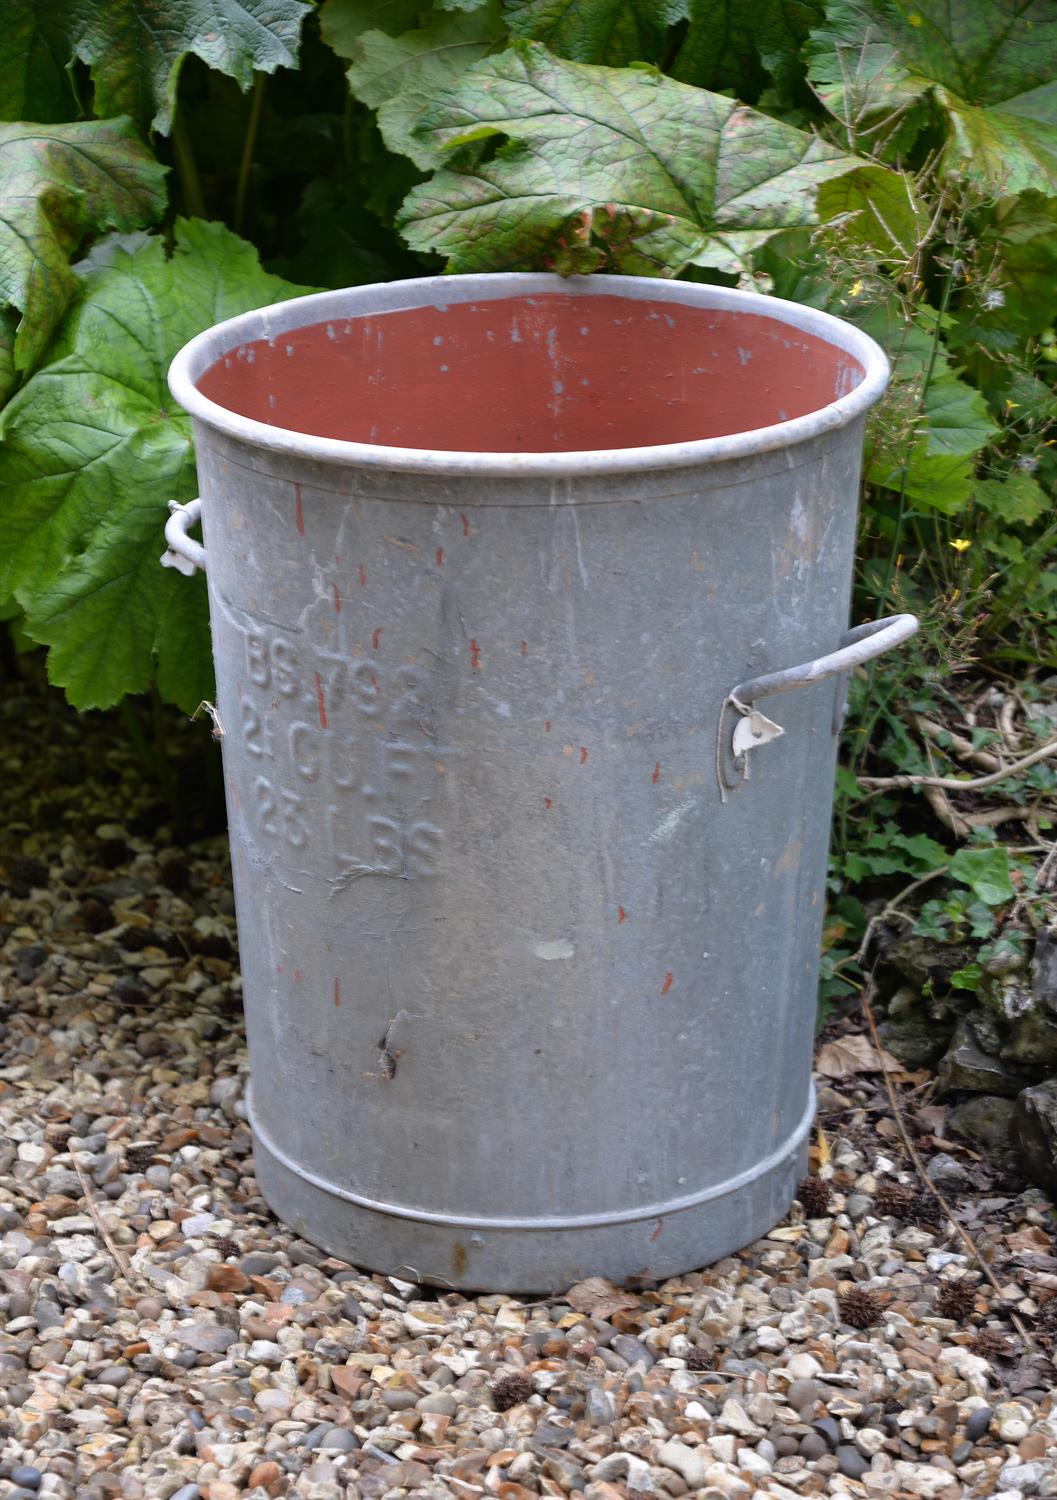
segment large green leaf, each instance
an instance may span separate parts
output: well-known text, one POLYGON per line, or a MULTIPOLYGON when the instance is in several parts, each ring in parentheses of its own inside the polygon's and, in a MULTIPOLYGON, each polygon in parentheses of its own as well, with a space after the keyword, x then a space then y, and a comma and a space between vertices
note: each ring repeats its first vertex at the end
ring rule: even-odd
POLYGON ((428 0, 326 0, 319 12, 321 33, 324 40, 338 56, 351 59, 356 56, 356 44, 360 36, 367 31, 379 30, 390 36, 395 36, 415 26, 424 11, 428 10, 428 0))
POLYGON ((31 124, 0 125, 0 305, 7 304, 22 314, 11 352, 12 371, 29 369, 35 364, 77 286, 68 261, 87 234, 109 229, 129 230, 154 221, 165 211, 164 169, 137 138, 126 119, 51 126, 31 124))
POLYGON ((672 71, 678 79, 703 87, 743 90, 750 81, 757 57, 787 99, 804 74, 799 52, 812 27, 820 23, 823 6, 815 0, 754 0, 750 5, 743 0, 689 0, 690 25, 672 71))
POLYGON ((269 72, 296 65, 301 25, 311 6, 301 0, 7 0, 0 38, 0 118, 60 119, 66 106, 59 91, 59 67, 69 69, 76 59, 88 65, 95 89, 94 111, 98 116, 130 115, 142 131, 149 127, 166 134, 171 127, 179 69, 187 54, 195 54, 210 67, 234 78, 243 89, 250 86, 254 71, 269 72))
POLYGON ((687 0, 504 0, 504 18, 512 38, 543 42, 553 53, 577 61, 619 66, 635 61, 658 62, 668 24, 687 15, 687 0))
POLYGON ((985 245, 994 250, 997 262, 1000 320, 1027 334, 1037 334, 1046 330, 1057 316, 1057 200, 1028 191, 1017 198, 1000 200, 995 206, 983 238, 985 245))
POLYGON ((381 30, 368 31, 357 38, 347 75, 351 91, 363 102, 376 110, 379 129, 389 150, 412 159, 422 170, 437 166, 442 155, 435 143, 412 132, 423 112, 494 46, 503 33, 496 0, 486 6, 469 14, 456 12, 436 15, 425 26, 394 37, 381 30))
POLYGON ((18 384, 18 373, 15 366, 14 348, 18 316, 9 308, 2 308, 0 312, 0 406, 1 408, 18 384))
POLYGON ((196 493, 190 423, 166 391, 165 374, 175 352, 196 333, 229 316, 303 291, 261 271, 254 249, 218 224, 178 220, 174 256, 167 260, 162 239, 140 235, 105 239, 78 269, 84 291, 56 334, 48 362, 18 392, 0 418, 5 441, 0 451, 0 598, 13 593, 26 612, 28 634, 51 647, 49 673, 78 708, 103 707, 149 685, 156 661, 160 689, 183 707, 192 710, 208 686, 209 662, 204 632, 204 597, 189 581, 158 566, 169 498, 186 500, 196 493))
POLYGON ((826 105, 839 117, 870 131, 894 112, 913 112, 932 100, 946 121, 947 135, 942 161, 948 170, 960 172, 988 193, 1013 194, 1032 188, 1057 196, 1057 9, 1051 0, 977 0, 957 6, 947 0, 829 0, 826 22, 814 33, 808 49, 809 73, 826 105))
POLYGON ((720 96, 672 81, 648 69, 617 70, 561 61, 537 43, 522 43, 477 65, 423 116, 417 134, 452 153, 451 163, 409 194, 398 221, 413 248, 444 253, 450 270, 469 271, 549 267, 564 273, 608 269, 626 273, 674 275, 692 263, 715 264, 716 248, 731 260, 778 229, 815 222, 818 185, 861 165, 825 142, 720 96))

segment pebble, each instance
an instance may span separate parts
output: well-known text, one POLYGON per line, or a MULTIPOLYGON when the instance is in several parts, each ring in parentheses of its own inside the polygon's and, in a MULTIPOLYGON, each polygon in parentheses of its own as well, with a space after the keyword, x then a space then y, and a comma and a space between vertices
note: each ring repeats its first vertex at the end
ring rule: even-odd
POLYGON ((984 1405, 973 1411, 965 1425, 965 1437, 969 1442, 974 1443, 978 1441, 988 1433, 994 1414, 991 1407, 984 1405))
POLYGON ((631 1367, 639 1363, 644 1363, 648 1368, 654 1365, 657 1356, 638 1339, 626 1334, 618 1334, 612 1340, 611 1349, 631 1367))
POLYGON ((854 1446, 843 1444, 836 1449, 836 1456, 840 1473, 851 1479, 859 1479, 870 1469, 870 1462, 854 1446))
POLYGON ((680 1474, 692 1490, 704 1485, 707 1467, 697 1448, 691 1448, 677 1441, 670 1441, 660 1445, 655 1453, 658 1462, 680 1474))
MULTIPOLYGON (((936 1279, 962 1273, 966 1257, 942 1229, 873 1212, 879 1183, 912 1179, 897 1144, 871 1135, 876 1079, 821 1092, 832 1192, 828 1217, 788 1223, 714 1266, 631 1292, 596 1279, 545 1298, 465 1295, 351 1267, 278 1224, 260 1199, 245 1116, 246 1055, 225 840, 191 836, 178 852, 138 768, 103 714, 68 723, 61 712, 39 716, 16 683, 0 714, 17 714, 47 754, 83 752, 85 784, 69 802, 0 740, 0 791, 13 811, 1 824, 0 883, 15 858, 39 862, 41 879, 0 892, 0 1088, 0 1378, 6 1430, 0 1455, 0 1500, 386 1500, 385 1495, 495 1495, 504 1500, 583 1495, 583 1500, 792 1500, 900 1493, 926 1500, 1003 1488, 1023 1500, 1053 1492, 1051 1366, 1025 1356, 992 1362, 967 1347, 973 1329, 1006 1324, 1010 1308, 1035 1288, 1013 1257, 1002 1274, 1022 1282, 998 1298, 981 1282, 976 1313, 959 1325, 936 1317, 936 1279), (884 1312, 870 1329, 838 1331, 837 1301, 854 1283, 877 1293, 884 1312), (88 1174, 93 1203, 129 1264, 129 1281, 117 1273, 69 1156, 88 1174), (500 1413, 491 1393, 497 1379, 527 1370, 531 1397, 500 1413), (101 862, 94 830, 117 819, 122 818, 101 862), (64 815, 49 822, 35 811, 50 796, 64 815)), ((1053 1232, 1038 1193, 978 1188, 979 1162, 957 1196, 982 1199, 980 1233, 1053 1232)), ((929 1160, 934 1180, 957 1181, 964 1162, 953 1148, 929 1160)), ((1057 1287, 1041 1264, 1030 1272, 1044 1295, 1057 1287)), ((173 718, 174 747, 187 728, 173 718)))

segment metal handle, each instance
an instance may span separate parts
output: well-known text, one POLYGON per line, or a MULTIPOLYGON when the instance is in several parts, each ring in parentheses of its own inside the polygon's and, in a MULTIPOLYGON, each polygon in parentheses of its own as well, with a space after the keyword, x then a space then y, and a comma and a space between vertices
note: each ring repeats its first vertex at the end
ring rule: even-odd
POLYGON ((206 552, 204 546, 187 536, 188 529, 200 520, 201 500, 197 498, 184 505, 174 501, 169 502, 170 517, 165 526, 164 535, 169 547, 160 559, 162 566, 175 568, 190 577, 199 569, 206 571, 206 552))
MULTIPOLYGON (((738 774, 744 782, 750 775, 749 751, 759 748, 785 734, 783 728, 765 716, 756 706, 758 700, 836 677, 843 677, 857 666, 904 642, 917 632, 919 620, 911 614, 898 614, 859 626, 847 631, 838 650, 806 663, 739 683, 727 696, 720 711, 716 747, 716 771, 721 800, 736 786, 738 774), (732 735, 725 734, 730 709, 737 715, 732 735)), ((843 682, 838 690, 833 719, 833 732, 838 734, 842 720, 845 686, 843 682)))
POLYGON ((751 704, 759 699, 780 694, 845 673, 911 638, 920 627, 917 617, 910 614, 898 614, 858 626, 847 632, 839 649, 824 656, 794 667, 748 680, 732 689, 728 701, 751 704))

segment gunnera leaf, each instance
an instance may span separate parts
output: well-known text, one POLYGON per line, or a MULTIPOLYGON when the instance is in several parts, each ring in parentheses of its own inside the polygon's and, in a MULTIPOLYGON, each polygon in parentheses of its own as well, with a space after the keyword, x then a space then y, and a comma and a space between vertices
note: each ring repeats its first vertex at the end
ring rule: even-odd
POLYGON ((25 612, 27 634, 49 647, 49 676, 79 709, 106 707, 157 680, 162 695, 190 712, 209 692, 211 673, 205 593, 201 576, 191 580, 159 566, 169 499, 188 500, 197 493, 190 421, 169 395, 165 374, 175 353, 195 334, 231 315, 310 290, 262 272, 255 249, 218 224, 180 220, 171 259, 161 239, 143 234, 108 237, 76 269, 82 293, 58 329, 46 363, 21 388, 0 416, 0 597, 14 596, 25 612))
POLYGON ((412 248, 445 254, 450 271, 550 268, 565 274, 602 270, 671 277, 694 263, 737 268, 742 254, 779 230, 817 222, 816 195, 821 184, 863 165, 826 142, 727 98, 676 82, 650 69, 611 69, 557 59, 539 43, 521 43, 476 65, 423 115, 414 133, 446 153, 446 165, 408 195, 397 221, 412 248))
POLYGON ((95 91, 94 112, 101 117, 128 115, 144 133, 148 128, 167 134, 171 127, 179 69, 186 55, 193 53, 210 67, 235 79, 243 90, 250 86, 254 71, 272 73, 279 67, 296 67, 301 25, 311 6, 301 0, 7 0, 0 35, 0 116, 10 119, 61 120, 70 100, 62 97, 62 75, 77 59, 88 65, 95 91))
POLYGON ((11 374, 33 368, 78 285, 68 261, 88 235, 111 229, 130 230, 153 223, 165 211, 165 170, 137 138, 129 120, 104 120, 60 125, 0 124, 0 301, 22 314, 11 344, 11 374))
POLYGON ((930 106, 938 110, 948 131, 942 159, 946 171, 962 174, 985 193, 1012 195, 1030 189, 1057 196, 1057 9, 1050 0, 972 0, 972 4, 952 5, 949 0, 829 0, 825 21, 813 34, 806 50, 809 75, 825 104, 839 119, 873 131, 884 118, 904 116, 923 124, 930 106))

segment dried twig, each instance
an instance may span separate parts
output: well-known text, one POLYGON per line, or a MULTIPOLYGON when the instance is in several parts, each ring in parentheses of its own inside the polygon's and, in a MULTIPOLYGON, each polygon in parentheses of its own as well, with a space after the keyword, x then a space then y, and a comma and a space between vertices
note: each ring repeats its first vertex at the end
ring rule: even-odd
MULTIPOLYGON (((1001 1296, 1003 1289, 986 1261, 968 1233, 955 1219, 952 1208, 937 1187, 927 1175, 920 1157, 909 1136, 890 1076, 887 1071, 881 1071, 889 1102, 891 1113, 905 1149, 925 1187, 937 1201, 947 1220, 995 1292, 1001 1296)), ((863 1009, 879 1061, 883 1058, 882 1046, 869 995, 874 987, 875 963, 860 994, 863 1009)), ((1036 1346, 1033 1337, 1016 1313, 1010 1309, 1009 1318, 1027 1346, 1033 1350, 1036 1346)))
POLYGON ((1011 694, 1006 696, 998 715, 999 727, 1007 747, 1014 753, 1019 750, 1022 742, 1021 736, 1016 731, 1014 721, 1017 705, 1015 697, 1011 694))
POLYGON ((1005 769, 999 756, 986 748, 974 746, 971 740, 947 727, 920 714, 909 715, 909 722, 924 736, 934 741, 946 741, 940 746, 959 758, 977 765, 989 772, 1005 769))
POLYGON ((863 937, 854 955, 854 961, 862 968, 876 931, 883 926, 894 916, 900 916, 906 921, 912 920, 901 911, 902 904, 920 888, 948 872, 948 865, 944 864, 909 883, 888 902, 880 912, 870 918, 866 925, 863 937))
POLYGON ((858 777, 860 784, 877 788, 914 787, 932 787, 944 790, 962 791, 981 790, 999 783, 1054 755, 1057 750, 1057 739, 1053 739, 1025 756, 1002 769, 985 776, 962 780, 958 778, 900 774, 887 777, 858 777))
POLYGON ((114 1241, 101 1216, 94 1201, 89 1182, 78 1160, 76 1151, 70 1151, 70 1156, 75 1172, 80 1184, 86 1207, 119 1273, 131 1291, 138 1292, 141 1288, 127 1260, 114 1241))

